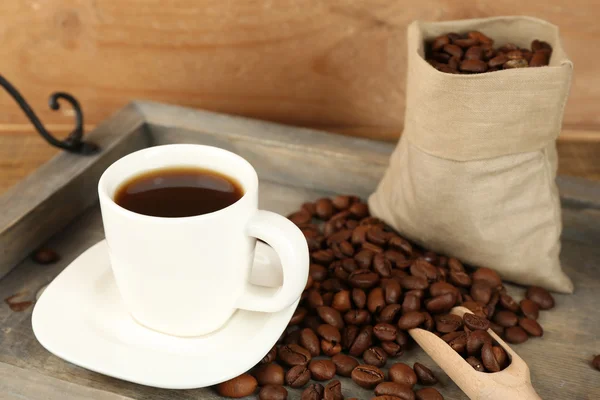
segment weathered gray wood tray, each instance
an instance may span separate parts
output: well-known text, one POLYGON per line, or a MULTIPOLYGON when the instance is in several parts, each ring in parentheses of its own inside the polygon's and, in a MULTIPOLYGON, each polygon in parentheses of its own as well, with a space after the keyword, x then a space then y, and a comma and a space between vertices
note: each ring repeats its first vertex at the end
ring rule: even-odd
MULTIPOLYGON (((141 102, 129 105, 96 129, 87 137, 102 146, 102 152, 94 157, 60 154, 0 198, 0 278, 0 293, 3 299, 17 293, 25 300, 34 300, 36 292, 50 281, 77 256, 104 237, 97 201, 96 185, 103 170, 121 156, 147 146, 180 142, 209 144, 229 149, 248 159, 256 168, 261 179, 261 207, 285 214, 297 209, 302 202, 337 193, 351 193, 365 197, 372 192, 383 173, 393 145, 229 116, 152 103, 141 102), (46 241, 62 255, 61 262, 48 266, 36 265, 25 256, 46 241)), ((545 336, 513 347, 531 367, 533 384, 543 399, 600 399, 600 373, 590 366, 591 356, 600 352, 600 185, 583 180, 563 177, 558 179, 563 201, 564 226, 562 259, 565 269, 576 284, 575 295, 556 295, 557 309, 543 313, 540 320, 545 330, 545 336)), ((14 312, 3 301, 0 305, 0 399, 213 399, 220 398, 210 389, 171 391, 141 386, 100 375, 67 363, 47 352, 34 338, 31 327, 31 307, 22 312, 14 312)), ((440 379, 439 389, 447 399, 463 399, 467 398, 420 349, 414 348, 398 360, 411 364, 418 360, 431 367, 440 379)), ((359 388, 347 379, 341 379, 346 397, 370 398, 372 393, 359 388)), ((519 300, 523 294, 523 288, 512 286, 508 290, 519 300)), ((299 391, 290 391, 290 399, 300 399, 299 391)))

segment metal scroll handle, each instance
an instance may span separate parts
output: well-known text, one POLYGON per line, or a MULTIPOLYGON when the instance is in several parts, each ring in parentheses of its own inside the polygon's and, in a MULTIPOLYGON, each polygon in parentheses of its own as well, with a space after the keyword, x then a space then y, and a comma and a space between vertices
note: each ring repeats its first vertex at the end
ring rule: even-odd
POLYGON ((53 110, 60 110, 59 100, 65 100, 71 105, 75 113, 76 123, 75 129, 64 140, 60 140, 54 137, 44 126, 33 110, 15 87, 0 74, 0 84, 13 98, 21 108, 41 136, 51 145, 74 153, 85 155, 90 155, 96 153, 100 147, 93 143, 83 141, 83 114, 79 103, 74 97, 67 93, 61 92, 54 92, 49 98, 49 107, 53 110))

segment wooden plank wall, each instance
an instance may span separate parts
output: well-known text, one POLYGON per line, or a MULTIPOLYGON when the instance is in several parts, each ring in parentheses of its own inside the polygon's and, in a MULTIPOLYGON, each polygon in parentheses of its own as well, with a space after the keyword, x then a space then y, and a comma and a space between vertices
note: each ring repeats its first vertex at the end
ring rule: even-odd
MULTIPOLYGON (((565 46, 576 67, 572 90, 565 117, 565 139, 570 146, 571 138, 591 144, 594 151, 600 151, 600 112, 600 78, 597 68, 600 57, 592 50, 600 34, 600 5, 586 0, 532 2, 504 0, 459 1, 455 0, 208 0, 25 0, 21 1, 0 1, 0 72, 19 88, 45 122, 60 133, 71 127, 70 111, 54 112, 47 109, 47 97, 54 90, 70 91, 83 103, 87 125, 92 127, 132 99, 143 98, 385 140, 395 140, 401 132, 403 123, 405 66, 405 33, 407 24, 414 19, 442 20, 500 15, 533 15, 560 25, 565 46)), ((6 94, 0 92, 0 144, 22 143, 22 135, 31 135, 31 128, 18 108, 6 94)), ((5 150, 0 155, 0 163, 18 163, 27 173, 30 167, 16 159, 13 150, 5 150)), ((575 174, 591 169, 591 177, 600 177, 600 165, 577 165, 575 174)), ((565 151, 578 158, 591 148, 578 145, 565 151)), ((45 155, 50 153, 38 139, 33 145, 45 155)), ((16 180, 24 173, 16 171, 16 180)))

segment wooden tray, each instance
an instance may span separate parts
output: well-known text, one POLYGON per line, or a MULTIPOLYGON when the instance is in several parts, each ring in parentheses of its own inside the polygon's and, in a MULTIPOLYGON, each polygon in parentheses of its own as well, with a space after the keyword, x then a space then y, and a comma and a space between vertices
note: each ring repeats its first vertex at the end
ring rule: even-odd
MULTIPOLYGON (((36 292, 50 281, 79 254, 104 237, 97 200, 96 184, 105 168, 124 155, 147 146, 180 142, 209 144, 234 151, 249 160, 255 167, 261 179, 260 207, 284 214, 297 209, 302 202, 339 193, 351 193, 365 197, 373 191, 383 173, 393 146, 389 144, 347 137, 242 118, 152 103, 138 102, 129 105, 97 128, 87 137, 103 147, 98 156, 88 157, 61 153, 0 198, 0 277, 0 295, 4 298, 19 293, 24 300, 34 300, 36 292), (57 264, 42 267, 24 257, 45 242, 60 253, 63 259, 57 264)), ((531 367, 533 384, 544 399, 600 399, 600 374, 590 366, 591 355, 600 353, 600 185, 580 179, 562 177, 558 179, 563 201, 564 224, 562 260, 565 269, 576 285, 575 295, 556 295, 557 309, 542 313, 540 320, 545 330, 545 336, 513 347, 531 367)), ((146 387, 111 378, 71 365, 52 355, 39 345, 31 330, 31 307, 22 312, 14 312, 4 303, 0 303, 0 399, 7 399, 215 399, 220 398, 210 389, 171 391, 146 387)), ((416 360, 430 366, 440 379, 439 389, 448 400, 467 398, 431 360, 421 349, 415 347, 397 360, 412 365, 416 360)), ((360 389, 348 379, 342 378, 344 396, 365 399, 372 397, 372 392, 360 389)), ((509 291, 517 300, 523 296, 524 288, 509 285, 509 291)), ((300 399, 300 391, 290 390, 290 399, 300 399)))

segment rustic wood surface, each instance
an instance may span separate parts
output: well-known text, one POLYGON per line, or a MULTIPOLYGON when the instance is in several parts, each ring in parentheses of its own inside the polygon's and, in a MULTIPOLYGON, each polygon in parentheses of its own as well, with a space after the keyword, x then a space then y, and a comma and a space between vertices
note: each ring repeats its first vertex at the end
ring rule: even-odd
MULTIPOLYGON (((65 90, 77 96, 86 111, 86 123, 96 124, 133 99, 142 98, 328 130, 344 130, 381 139, 396 139, 401 130, 403 121, 406 57, 406 27, 413 20, 446 20, 505 15, 528 15, 545 19, 559 26, 567 53, 575 63, 574 81, 564 121, 569 129, 600 129, 600 114, 596 111, 600 98, 600 76, 596 73, 600 56, 591 50, 600 34, 600 4, 585 0, 532 2, 501 0, 466 2, 451 0, 354 0, 334 1, 312 0, 201 0, 180 0, 168 2, 155 0, 29 0, 0 2, 1 72, 18 87, 46 123, 68 124, 67 111, 55 113, 47 108, 47 97, 54 90, 65 90)), ((11 132, 30 128, 21 112, 9 97, 0 92, 1 121, 11 132)))
MULTIPOLYGON (((384 170, 392 146, 388 144, 335 136, 315 131, 149 103, 139 103, 127 109, 132 114, 139 114, 150 124, 147 130, 137 131, 140 136, 149 133, 149 143, 156 144, 175 141, 213 144, 236 151, 254 164, 261 178, 260 206, 284 214, 297 209, 302 202, 337 193, 354 193, 364 197, 372 191, 384 170)), ((600 286, 600 203, 597 195, 600 191, 600 184, 560 177, 559 182, 563 196, 563 217, 564 223, 562 260, 565 270, 574 281, 576 290, 574 295, 555 295, 557 309, 541 313, 540 321, 546 331, 543 337, 512 347, 530 366, 533 385, 542 398, 588 400, 600 398, 600 386, 596 372, 590 365, 592 355, 600 352, 600 310, 597 306, 597 293, 600 286)), ((219 399, 212 389, 182 390, 171 391, 140 386, 94 373, 65 362, 49 353, 38 344, 31 330, 31 307, 21 312, 14 312, 4 303, 0 303, 0 399, 38 400, 47 387, 48 398, 75 399, 219 399)), ((48 245, 57 250, 63 257, 57 264, 40 266, 27 259, 0 281, 0 293, 4 298, 18 293, 20 300, 34 300, 38 290, 48 283, 85 249, 104 237, 98 207, 93 207, 49 241, 48 245)), ((438 387, 447 400, 466 399, 464 395, 421 349, 413 347, 398 360, 411 364, 418 361, 430 366, 441 382, 438 387)), ((371 395, 343 378, 344 395, 366 399, 371 395)), ((508 285, 509 293, 519 300, 525 291, 522 287, 508 285)), ((116 143, 113 151, 131 149, 131 143, 123 140, 116 143)), ((93 168, 87 168, 82 174, 97 182, 93 168)), ((299 391, 291 391, 290 399, 299 399, 299 391)), ((135 126, 129 126, 123 133, 135 131, 135 126)), ((110 120, 111 124, 121 120, 118 116, 110 120)))

